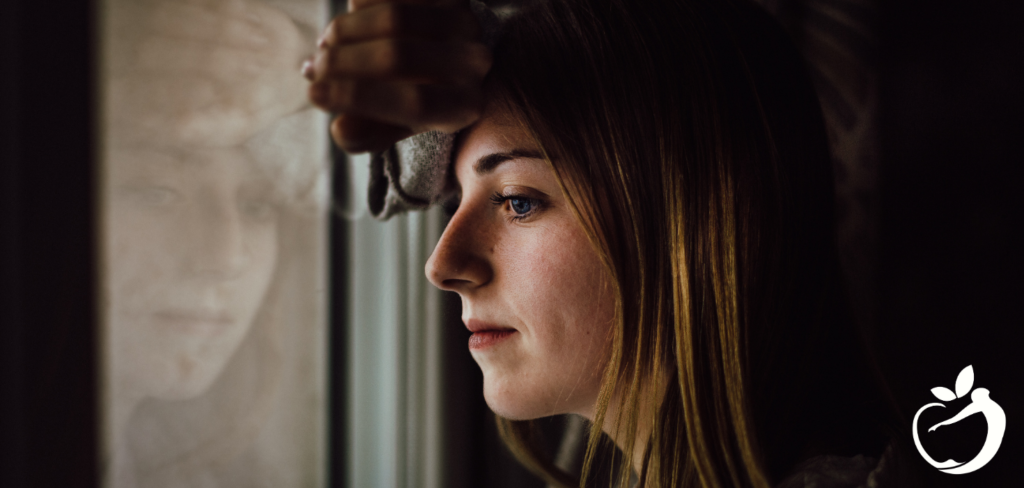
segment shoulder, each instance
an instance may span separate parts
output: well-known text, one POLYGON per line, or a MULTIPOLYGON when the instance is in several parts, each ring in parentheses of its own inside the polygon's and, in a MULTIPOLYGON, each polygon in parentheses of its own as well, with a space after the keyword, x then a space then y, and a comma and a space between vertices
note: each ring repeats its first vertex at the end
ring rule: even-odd
POLYGON ((850 457, 825 455, 812 458, 800 464, 790 475, 775 488, 885 488, 889 485, 885 482, 888 464, 890 464, 893 451, 891 445, 886 448, 880 459, 861 455, 850 457))

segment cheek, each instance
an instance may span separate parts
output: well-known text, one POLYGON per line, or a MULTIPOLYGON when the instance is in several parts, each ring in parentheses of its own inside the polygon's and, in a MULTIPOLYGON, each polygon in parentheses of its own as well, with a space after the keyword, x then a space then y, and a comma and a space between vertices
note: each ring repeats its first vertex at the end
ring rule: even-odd
POLYGON ((513 285, 507 294, 515 302, 521 305, 522 317, 532 319, 526 324, 537 323, 537 334, 591 335, 602 325, 595 322, 607 315, 606 309, 611 297, 607 274, 582 232, 564 232, 541 232, 515 247, 522 251, 513 254, 508 266, 507 283, 513 285))
POLYGON ((550 395, 556 411, 578 411, 587 409, 596 401, 604 366, 608 360, 614 304, 608 276, 584 235, 580 232, 542 233, 516 247, 522 251, 509 261, 506 284, 513 285, 506 295, 526 331, 524 338, 526 361, 524 365, 538 396, 550 395))
POLYGON ((173 273, 175 266, 175 248, 180 242, 180 234, 176 234, 171 216, 146 215, 124 205, 112 204, 108 214, 105 236, 107 240, 105 245, 106 253, 105 278, 112 302, 123 304, 141 300, 148 301, 147 294, 153 291, 154 284, 166 281, 173 273))

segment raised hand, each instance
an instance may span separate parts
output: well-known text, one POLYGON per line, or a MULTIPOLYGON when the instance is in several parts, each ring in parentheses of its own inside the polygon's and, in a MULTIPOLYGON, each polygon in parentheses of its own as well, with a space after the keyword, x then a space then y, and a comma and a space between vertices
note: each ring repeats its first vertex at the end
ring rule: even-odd
POLYGON ((336 17, 326 29, 319 42, 317 55, 304 66, 304 74, 312 82, 308 89, 310 102, 337 115, 331 123, 331 136, 342 149, 353 152, 383 149, 398 140, 428 130, 455 132, 479 119, 482 103, 482 82, 491 65, 491 53, 480 41, 480 29, 466 2, 445 2, 418 0, 352 0, 350 12, 336 17))

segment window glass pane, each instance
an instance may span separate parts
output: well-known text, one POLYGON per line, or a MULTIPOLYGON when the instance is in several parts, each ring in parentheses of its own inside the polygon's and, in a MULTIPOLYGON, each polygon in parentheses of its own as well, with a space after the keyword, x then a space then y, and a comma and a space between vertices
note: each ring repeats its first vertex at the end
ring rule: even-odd
POLYGON ((300 64, 314 49, 316 32, 326 23, 325 0, 104 0, 101 12, 102 35, 101 90, 103 116, 102 185, 104 485, 109 487, 322 486, 325 478, 326 192, 326 119, 306 103, 306 82, 299 73, 300 64))

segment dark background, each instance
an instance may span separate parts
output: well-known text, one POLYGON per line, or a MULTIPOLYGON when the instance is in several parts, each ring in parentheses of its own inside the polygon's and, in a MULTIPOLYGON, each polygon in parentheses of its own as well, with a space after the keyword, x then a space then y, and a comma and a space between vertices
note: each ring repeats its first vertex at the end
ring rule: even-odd
MULTIPOLYGON (((990 463, 972 474, 935 476, 931 485, 995 487, 1019 484, 1019 465, 1024 449, 1024 357, 1021 350, 1024 325, 1024 245, 1022 241, 1024 136, 1024 37, 1020 2, 986 0, 967 2, 888 2, 883 10, 881 65, 879 248, 879 305, 877 340, 878 354, 909 424, 918 407, 937 401, 928 390, 939 385, 952 389, 960 369, 973 364, 976 387, 987 388, 1008 417, 1002 447, 990 463)), ((970 418, 976 423, 944 427, 960 429, 965 444, 977 446, 966 455, 971 457, 981 445, 970 437, 985 424, 970 418)), ((958 409, 969 403, 961 400, 949 406, 958 409)))
MULTIPOLYGON (((852 272, 861 278, 858 313, 908 425, 918 407, 936 401, 929 390, 939 385, 952 389, 960 369, 973 364, 977 387, 986 387, 1008 415, 1004 442, 994 460, 976 473, 958 476, 941 474, 917 459, 931 486, 1013 486, 1021 478, 1015 468, 1024 453, 1024 380, 1021 344, 1024 263, 1021 256, 1024 113, 1024 19, 1019 2, 982 0, 968 2, 891 0, 877 3, 849 0, 767 2, 789 20, 789 27, 830 21, 810 14, 823 11, 846 12, 874 35, 846 39, 870 66, 877 104, 870 113, 874 126, 870 164, 853 163, 873 176, 851 196, 867 221, 854 245, 863 258, 852 272)), ((93 185, 94 180, 93 1, 4 0, 0 5, 0 162, 0 462, 0 487, 97 486, 97 391, 93 185)), ((530 486, 497 443, 480 391, 479 372, 467 354, 460 328, 453 325, 449 358, 449 487, 530 486)), ((956 445, 979 446, 982 422, 972 418, 953 426, 935 449, 956 456, 956 445)))

